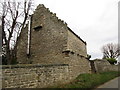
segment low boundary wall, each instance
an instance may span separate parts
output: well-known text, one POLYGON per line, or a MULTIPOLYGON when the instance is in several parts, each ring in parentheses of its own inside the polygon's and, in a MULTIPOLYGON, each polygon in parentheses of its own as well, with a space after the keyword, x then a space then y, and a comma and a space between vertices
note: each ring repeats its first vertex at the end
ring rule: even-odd
POLYGON ((74 77, 70 74, 71 72, 70 68, 68 64, 57 64, 53 65, 10 65, 2 66, 2 75, 3 73, 2 80, 2 88, 42 88, 51 86, 66 83, 71 81, 74 77))
POLYGON ((94 73, 99 72, 97 73, 101 72, 114 71, 119 71, 119 65, 111 65, 107 60, 101 59, 95 59, 97 60, 92 60, 90 61, 91 65, 91 71, 94 73))

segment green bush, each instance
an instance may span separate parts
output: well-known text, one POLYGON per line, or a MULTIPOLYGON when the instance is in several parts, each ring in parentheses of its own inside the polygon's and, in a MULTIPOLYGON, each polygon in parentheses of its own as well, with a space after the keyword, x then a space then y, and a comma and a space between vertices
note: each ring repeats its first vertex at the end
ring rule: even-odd
POLYGON ((106 59, 110 64, 114 64, 117 63, 117 60, 113 58, 108 58, 106 59))
POLYGON ((92 55, 87 54, 87 58, 86 59, 90 60, 91 56, 92 55))

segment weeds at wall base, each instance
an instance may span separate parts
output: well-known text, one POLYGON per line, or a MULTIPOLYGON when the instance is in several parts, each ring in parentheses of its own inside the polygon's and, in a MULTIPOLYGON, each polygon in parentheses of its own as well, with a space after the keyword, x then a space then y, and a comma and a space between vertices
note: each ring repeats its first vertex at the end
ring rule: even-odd
POLYGON ((120 72, 112 71, 108 72, 106 72, 98 73, 94 74, 96 73, 90 74, 82 74, 77 77, 74 81, 67 84, 62 85, 54 87, 55 88, 75 88, 86 89, 90 89, 88 90, 93 89, 102 84, 110 80, 115 78, 116 77, 120 76, 120 72))

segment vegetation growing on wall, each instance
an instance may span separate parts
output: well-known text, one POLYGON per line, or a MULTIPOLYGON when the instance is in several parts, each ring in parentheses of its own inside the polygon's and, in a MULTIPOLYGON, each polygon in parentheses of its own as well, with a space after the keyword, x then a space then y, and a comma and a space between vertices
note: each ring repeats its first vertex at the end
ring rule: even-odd
POLYGON ((106 58, 106 59, 110 64, 114 64, 117 63, 117 60, 113 58, 106 58))

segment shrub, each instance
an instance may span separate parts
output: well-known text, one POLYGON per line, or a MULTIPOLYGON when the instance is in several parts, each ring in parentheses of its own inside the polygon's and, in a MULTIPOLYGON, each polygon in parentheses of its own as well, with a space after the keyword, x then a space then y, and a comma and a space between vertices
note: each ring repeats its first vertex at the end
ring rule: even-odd
POLYGON ((110 64, 114 64, 117 63, 117 60, 113 58, 106 58, 106 59, 110 64))
POLYGON ((90 60, 91 56, 92 55, 87 54, 87 58, 86 59, 90 60))

